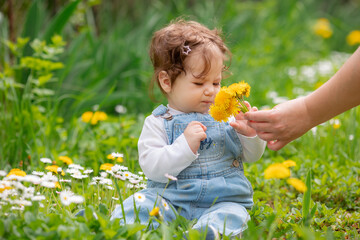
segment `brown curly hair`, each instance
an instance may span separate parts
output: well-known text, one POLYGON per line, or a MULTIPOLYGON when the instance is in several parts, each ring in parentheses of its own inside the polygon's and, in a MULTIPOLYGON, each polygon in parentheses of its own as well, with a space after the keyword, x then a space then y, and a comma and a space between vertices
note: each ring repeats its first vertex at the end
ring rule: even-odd
POLYGON ((231 58, 231 54, 224 42, 221 36, 221 31, 217 29, 210 30, 210 29, 199 23, 194 21, 187 21, 182 19, 178 19, 170 22, 170 24, 154 33, 151 42, 149 54, 154 69, 154 73, 150 85, 150 97, 152 93, 155 82, 157 83, 161 91, 164 92, 159 83, 158 76, 161 71, 166 71, 171 80, 171 84, 173 84, 178 76, 183 72, 186 74, 184 63, 186 57, 194 51, 201 51, 204 62, 204 70, 198 75, 193 77, 202 78, 210 71, 212 54, 206 44, 212 44, 218 47, 225 57, 228 57, 228 66, 224 66, 224 70, 227 70, 230 64, 231 58), (184 46, 189 46, 191 51, 188 55, 184 51, 184 46))

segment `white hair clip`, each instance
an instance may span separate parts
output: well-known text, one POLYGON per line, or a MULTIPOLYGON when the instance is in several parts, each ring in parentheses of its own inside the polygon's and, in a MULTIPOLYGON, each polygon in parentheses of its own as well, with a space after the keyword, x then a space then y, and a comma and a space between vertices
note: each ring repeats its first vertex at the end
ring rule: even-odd
POLYGON ((187 45, 186 44, 183 48, 183 54, 188 55, 191 51, 190 47, 187 45))

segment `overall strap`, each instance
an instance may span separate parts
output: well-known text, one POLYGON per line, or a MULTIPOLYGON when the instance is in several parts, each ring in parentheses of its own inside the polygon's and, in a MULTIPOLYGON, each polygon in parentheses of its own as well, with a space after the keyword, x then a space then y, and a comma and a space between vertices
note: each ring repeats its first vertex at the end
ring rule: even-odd
POLYGON ((152 114, 157 117, 158 116, 159 116, 167 120, 172 120, 173 116, 169 113, 169 109, 163 105, 162 104, 157 107, 157 108, 153 110, 152 114))

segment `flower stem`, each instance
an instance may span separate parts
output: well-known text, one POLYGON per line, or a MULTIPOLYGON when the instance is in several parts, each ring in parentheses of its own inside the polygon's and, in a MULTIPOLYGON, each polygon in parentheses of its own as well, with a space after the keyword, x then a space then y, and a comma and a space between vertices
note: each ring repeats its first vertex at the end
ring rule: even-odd
POLYGON ((240 110, 244 113, 249 111, 249 110, 244 102, 245 101, 241 98, 238 98, 238 101, 241 106, 240 105, 240 110))

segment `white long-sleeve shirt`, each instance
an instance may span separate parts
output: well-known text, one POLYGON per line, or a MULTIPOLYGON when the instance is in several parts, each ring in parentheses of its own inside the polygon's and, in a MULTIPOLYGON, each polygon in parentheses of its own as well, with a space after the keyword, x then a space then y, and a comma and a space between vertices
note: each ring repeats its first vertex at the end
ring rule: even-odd
MULTIPOLYGON (((168 140, 164 125, 164 119, 161 117, 155 117, 154 115, 150 115, 145 120, 144 124, 138 143, 139 159, 139 163, 145 175, 150 179, 154 181, 166 183, 168 180, 165 176, 166 173, 171 175, 176 176, 196 159, 198 155, 193 153, 183 133, 170 145, 168 144, 168 140)), ((252 137, 247 137, 241 134, 237 134, 241 142, 243 148, 242 159, 246 162, 253 162, 259 160, 265 150, 266 142, 262 140, 258 136, 252 137)), ((170 115, 182 114, 182 112, 175 110, 168 106, 170 115)), ((231 117, 228 122, 236 121, 234 117, 231 117)))

